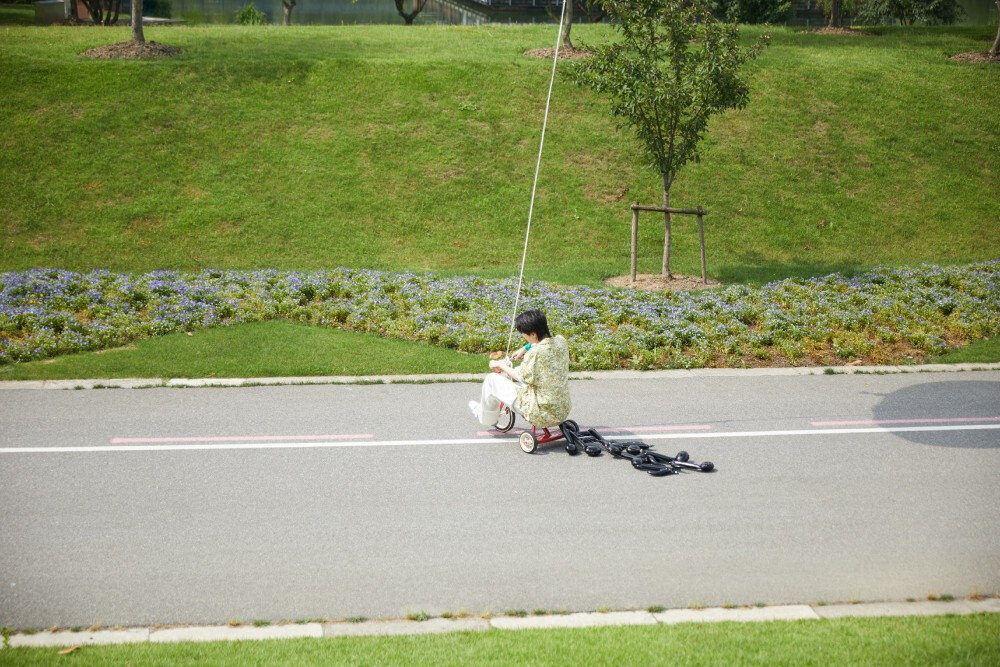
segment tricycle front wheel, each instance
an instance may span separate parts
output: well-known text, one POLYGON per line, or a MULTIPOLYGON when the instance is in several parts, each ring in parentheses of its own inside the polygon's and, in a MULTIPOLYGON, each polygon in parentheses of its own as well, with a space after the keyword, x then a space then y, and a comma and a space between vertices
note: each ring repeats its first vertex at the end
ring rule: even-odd
POLYGON ((537 438, 534 433, 525 431, 519 435, 519 443, 522 450, 526 453, 534 453, 537 448, 538 442, 537 438))

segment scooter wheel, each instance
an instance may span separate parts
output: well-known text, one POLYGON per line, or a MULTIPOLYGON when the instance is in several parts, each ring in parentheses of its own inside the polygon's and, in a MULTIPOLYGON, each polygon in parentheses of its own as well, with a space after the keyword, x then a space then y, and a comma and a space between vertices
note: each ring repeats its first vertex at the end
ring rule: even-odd
POLYGON ((682 450, 678 452, 674 458, 679 461, 683 462, 687 462, 690 457, 687 452, 682 450))
POLYGON ((566 420, 564 423, 572 430, 575 432, 579 432, 579 427, 578 423, 573 420, 566 420))
POLYGON ((526 453, 534 453, 537 448, 538 442, 537 438, 532 432, 523 432, 519 437, 519 444, 522 450, 526 453))
POLYGON ((501 412, 495 427, 500 432, 506 433, 511 430, 515 422, 515 414, 509 407, 505 406, 501 412))
POLYGON ((714 464, 711 462, 703 462, 699 467, 702 472, 710 472, 714 470, 714 464))

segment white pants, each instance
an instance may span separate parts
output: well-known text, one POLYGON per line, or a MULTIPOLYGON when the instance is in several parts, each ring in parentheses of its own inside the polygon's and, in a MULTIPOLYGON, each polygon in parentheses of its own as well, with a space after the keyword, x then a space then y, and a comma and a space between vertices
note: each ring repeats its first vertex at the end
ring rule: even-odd
POLYGON ((500 406, 501 402, 509 408, 516 410, 517 392, 517 384, 505 375, 493 372, 486 377, 482 385, 481 398, 477 415, 481 424, 485 426, 492 426, 496 424, 500 415, 500 406))

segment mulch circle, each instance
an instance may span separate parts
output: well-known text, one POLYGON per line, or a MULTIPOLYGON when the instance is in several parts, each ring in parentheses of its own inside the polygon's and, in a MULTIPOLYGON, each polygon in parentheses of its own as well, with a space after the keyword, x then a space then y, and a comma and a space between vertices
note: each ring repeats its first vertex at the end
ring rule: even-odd
POLYGON ((985 63, 990 62, 1000 64, 1000 56, 993 57, 987 52, 969 52, 956 54, 950 57, 950 60, 969 63, 985 63))
POLYGON ((849 28, 824 26, 810 31, 816 34, 854 36, 863 36, 870 35, 870 33, 863 31, 849 28))
POLYGON ((703 282, 700 277, 682 275, 674 273, 671 280, 659 274, 637 274, 636 283, 632 284, 630 275, 613 276, 604 280, 605 284, 613 287, 637 289, 659 292, 701 290, 719 288, 723 286, 719 281, 709 279, 707 283, 703 282))
MULTIPOLYGON (((572 60, 585 59, 593 55, 593 52, 586 49, 580 49, 563 46, 559 51, 559 58, 572 60)), ((548 48, 538 48, 529 50, 523 53, 525 56, 543 59, 552 59, 555 50, 553 46, 548 48)))
POLYGON ((90 49, 81 53, 81 56, 97 59, 141 59, 173 56, 182 53, 180 48, 158 43, 154 41, 150 41, 143 44, 127 41, 90 49))

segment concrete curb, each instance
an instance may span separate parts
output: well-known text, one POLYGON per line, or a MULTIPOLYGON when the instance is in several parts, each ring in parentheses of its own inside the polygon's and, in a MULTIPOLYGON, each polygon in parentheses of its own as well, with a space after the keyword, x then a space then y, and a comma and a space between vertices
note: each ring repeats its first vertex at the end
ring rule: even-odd
MULTIPOLYGON (((308 385, 371 384, 405 384, 475 382, 481 382, 486 373, 470 374, 383 375, 377 376, 306 376, 302 377, 166 379, 142 378, 18 381, 0 381, 0 390, 78 389, 121 388, 131 389, 165 387, 175 388, 308 385)), ((877 374, 984 371, 1000 370, 1000 363, 965 363, 961 364, 934 364, 903 366, 847 366, 731 369, 727 368, 676 369, 668 370, 642 371, 619 370, 574 372, 569 375, 573 380, 671 379, 710 377, 741 377, 877 374)))
POLYGON ((674 609, 653 613, 646 611, 590 612, 521 617, 503 616, 487 619, 475 617, 456 619, 434 618, 424 621, 396 620, 377 620, 360 622, 314 623, 262 626, 195 626, 168 628, 138 628, 76 632, 65 631, 12 634, 10 638, 10 647, 49 647, 154 642, 190 642, 362 636, 416 635, 456 632, 510 631, 515 630, 717 622, 750 622, 813 621, 851 617, 880 617, 962 615, 981 613, 1000 613, 1000 596, 981 600, 891 602, 821 605, 782 605, 747 608, 674 609))
POLYGON ((271 625, 259 627, 247 626, 200 626, 160 629, 149 632, 149 641, 155 643, 248 640, 279 639, 310 637, 316 638, 324 636, 320 623, 305 623, 307 624, 271 625))
POLYGON ((1000 598, 978 601, 967 600, 941 601, 892 602, 860 604, 842 604, 817 606, 814 611, 822 618, 865 617, 909 616, 929 616, 947 614, 961 615, 988 612, 1000 612, 1000 598))
POLYGON ((487 620, 480 618, 446 619, 442 618, 433 618, 423 622, 404 620, 374 621, 367 621, 359 623, 329 623, 322 626, 323 636, 328 637, 382 635, 407 635, 436 634, 460 631, 487 631, 490 626, 487 620))
POLYGON ((74 632, 69 631, 43 632, 29 635, 21 634, 12 635, 10 639, 10 647, 45 647, 87 645, 101 645, 135 643, 142 643, 150 640, 150 628, 131 628, 129 629, 74 632))
POLYGON ((668 610, 654 615, 658 622, 666 624, 673 624, 691 622, 754 622, 784 620, 815 620, 820 618, 816 611, 808 605, 787 605, 779 606, 743 609, 744 608, 708 608, 699 610, 685 609, 668 610))
POLYGON ((501 630, 538 629, 561 628, 574 628, 608 626, 639 625, 654 625, 657 621, 651 613, 644 611, 589 613, 575 613, 559 615, 513 617, 508 616, 492 618, 489 624, 494 628, 501 630))

